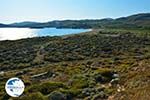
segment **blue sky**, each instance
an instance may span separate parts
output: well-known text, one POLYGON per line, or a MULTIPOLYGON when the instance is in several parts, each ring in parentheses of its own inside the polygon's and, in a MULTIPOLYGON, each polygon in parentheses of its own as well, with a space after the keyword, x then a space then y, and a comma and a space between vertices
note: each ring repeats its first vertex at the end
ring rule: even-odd
POLYGON ((73 19, 92 19, 109 18, 107 17, 115 18, 123 16, 126 16, 138 13, 149 13, 150 11, 150 0, 0 0, 0 23, 10 23, 24 21, 33 21, 44 22, 54 20, 73 19))

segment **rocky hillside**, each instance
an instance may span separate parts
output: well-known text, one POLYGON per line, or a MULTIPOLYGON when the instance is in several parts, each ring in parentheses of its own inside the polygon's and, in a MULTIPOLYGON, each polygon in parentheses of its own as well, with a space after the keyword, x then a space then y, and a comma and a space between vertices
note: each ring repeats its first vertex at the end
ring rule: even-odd
POLYGON ((33 98, 36 100, 101 100, 149 100, 150 96, 150 34, 140 34, 128 32, 108 32, 97 30, 91 32, 75 35, 59 37, 46 37, 26 39, 19 40, 13 41, 1 41, 0 44, 0 99, 3 100, 11 99, 14 100, 32 100, 33 98), (24 93, 21 97, 17 98, 12 98, 7 95, 4 90, 5 82, 12 77, 18 77, 22 79, 25 83, 26 88, 24 93))

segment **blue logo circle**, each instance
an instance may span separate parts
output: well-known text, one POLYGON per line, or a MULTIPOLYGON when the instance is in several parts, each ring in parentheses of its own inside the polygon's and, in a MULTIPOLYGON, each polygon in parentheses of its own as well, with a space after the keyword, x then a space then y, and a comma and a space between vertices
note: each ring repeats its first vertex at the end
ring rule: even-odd
POLYGON ((24 91, 25 86, 22 80, 18 78, 11 78, 6 82, 5 89, 8 95, 12 96, 13 97, 19 97, 24 91))

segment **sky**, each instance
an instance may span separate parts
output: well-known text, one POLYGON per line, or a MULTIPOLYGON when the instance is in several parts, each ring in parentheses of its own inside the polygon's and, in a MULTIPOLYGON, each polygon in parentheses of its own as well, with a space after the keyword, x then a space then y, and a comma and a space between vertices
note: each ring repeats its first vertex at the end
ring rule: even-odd
POLYGON ((128 16, 133 14, 142 13, 150 13, 150 0, 0 0, 0 23, 9 23, 25 21, 30 21, 45 22, 55 20, 75 19, 92 19, 111 18, 116 18, 124 16, 128 16))

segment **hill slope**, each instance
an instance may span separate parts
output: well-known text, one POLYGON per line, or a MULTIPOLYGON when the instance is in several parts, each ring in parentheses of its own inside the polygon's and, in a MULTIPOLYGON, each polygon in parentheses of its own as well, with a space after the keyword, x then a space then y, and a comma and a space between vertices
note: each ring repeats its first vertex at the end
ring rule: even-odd
MULTIPOLYGON (((150 94, 150 76, 149 72, 150 70, 150 39, 149 35, 140 35, 135 33, 107 32, 96 30, 95 31, 76 35, 71 36, 57 37, 49 37, 39 38, 25 39, 14 41, 1 41, 0 44, 0 84, 0 99, 5 100, 10 98, 5 92, 4 87, 5 82, 11 77, 19 77, 25 82, 26 88, 24 93, 21 97, 16 99, 25 100, 32 100, 33 97, 37 100, 48 100, 50 99, 55 100, 59 98, 62 100, 72 100, 76 99, 95 100, 105 100, 109 99, 114 100, 121 100, 119 99, 128 100, 130 99, 135 100, 148 100, 150 97, 149 92, 150 94)), ((14 100, 16 98, 12 98, 14 100)))
POLYGON ((21 27, 38 28, 50 27, 63 28, 145 28, 149 29, 150 27, 150 13, 141 13, 143 14, 130 15, 132 16, 125 17, 114 19, 108 18, 104 19, 90 20, 91 19, 87 20, 69 20, 57 21, 53 21, 42 23, 32 22, 28 22, 14 23, 9 25, 9 26, 14 27, 21 27))
POLYGON ((0 22, 0 27, 10 27, 8 25, 2 24, 0 22))
POLYGON ((146 27, 146 26, 149 27, 150 25, 150 13, 143 13, 141 14, 136 14, 131 16, 125 17, 120 18, 116 19, 116 22, 120 22, 126 24, 131 24, 139 26, 143 27, 141 26, 146 27))

